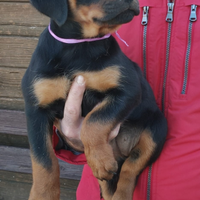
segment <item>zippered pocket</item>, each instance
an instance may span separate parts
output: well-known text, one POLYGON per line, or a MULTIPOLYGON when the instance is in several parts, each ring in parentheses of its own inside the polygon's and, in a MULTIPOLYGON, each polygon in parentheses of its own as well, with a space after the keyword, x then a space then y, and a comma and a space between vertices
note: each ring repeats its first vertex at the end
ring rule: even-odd
POLYGON ((143 9, 143 15, 141 24, 143 25, 143 73, 146 80, 147 78, 147 62, 146 55, 147 39, 146 41, 147 37, 147 32, 148 16, 149 8, 148 6, 144 6, 143 9))
POLYGON ((165 107, 165 95, 167 76, 168 72, 169 58, 170 50, 171 36, 172 24, 173 20, 173 16, 174 4, 175 0, 168 0, 168 10, 166 18, 166 22, 168 22, 167 35, 166 52, 165 64, 164 73, 163 83, 162 92, 162 96, 161 103, 162 107, 161 108, 163 113, 164 113, 165 107))
POLYGON ((189 64, 190 58, 191 46, 192 36, 193 28, 193 24, 197 19, 197 12, 196 14, 197 9, 197 5, 193 5, 195 4, 191 5, 191 9, 189 21, 188 30, 188 34, 187 45, 185 61, 184 70, 184 74, 182 86, 181 94, 185 95, 187 91, 188 81, 189 64))

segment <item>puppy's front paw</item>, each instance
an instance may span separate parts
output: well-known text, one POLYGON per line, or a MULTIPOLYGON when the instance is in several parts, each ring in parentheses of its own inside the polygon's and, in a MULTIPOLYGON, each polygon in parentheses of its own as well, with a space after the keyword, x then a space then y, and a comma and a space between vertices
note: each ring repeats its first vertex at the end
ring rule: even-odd
POLYGON ((114 173, 116 173, 118 168, 118 165, 114 157, 112 149, 110 146, 111 145, 105 144, 107 145, 103 145, 96 147, 85 148, 85 153, 87 160, 88 164, 91 168, 95 177, 101 180, 108 180, 112 179, 114 173))

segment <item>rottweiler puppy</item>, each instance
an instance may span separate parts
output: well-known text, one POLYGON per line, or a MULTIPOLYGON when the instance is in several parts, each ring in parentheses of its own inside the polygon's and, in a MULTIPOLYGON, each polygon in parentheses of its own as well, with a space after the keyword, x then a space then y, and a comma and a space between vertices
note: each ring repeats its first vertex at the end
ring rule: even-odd
POLYGON ((25 102, 25 109, 27 120, 27 126, 31 152, 33 175, 33 184, 30 194, 29 200, 59 200, 59 169, 58 162, 52 147, 52 138, 53 126, 56 121, 63 118, 64 106, 71 83, 76 76, 81 75, 85 78, 87 88, 82 103, 82 113, 84 120, 81 132, 81 139, 86 157, 95 177, 99 180, 103 198, 107 200, 131 200, 135 186, 137 177, 145 167, 153 162, 159 156, 164 143, 167 131, 167 124, 165 119, 156 104, 153 93, 137 64, 128 59, 121 51, 115 39, 107 34, 115 32, 121 25, 130 21, 134 16, 139 14, 138 0, 41 0, 31 0, 32 5, 41 12, 51 18, 49 31, 47 27, 40 37, 38 44, 22 81, 22 89, 25 102), (117 137, 110 142, 108 140, 108 134, 121 122, 120 132, 117 137), (74 39, 80 42, 73 44, 59 41, 49 33, 52 32, 57 38, 74 39), (90 41, 80 41, 89 38, 95 39, 90 41))

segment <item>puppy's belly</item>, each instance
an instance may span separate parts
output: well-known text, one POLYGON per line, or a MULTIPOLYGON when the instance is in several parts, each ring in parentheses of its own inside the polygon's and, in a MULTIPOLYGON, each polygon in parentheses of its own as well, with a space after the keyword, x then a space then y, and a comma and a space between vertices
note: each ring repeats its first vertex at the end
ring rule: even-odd
POLYGON ((121 157, 122 158, 128 157, 132 149, 138 144, 140 137, 142 131, 138 129, 133 128, 131 129, 127 129, 122 127, 117 137, 110 142, 111 146, 112 146, 115 158, 117 159, 121 157))

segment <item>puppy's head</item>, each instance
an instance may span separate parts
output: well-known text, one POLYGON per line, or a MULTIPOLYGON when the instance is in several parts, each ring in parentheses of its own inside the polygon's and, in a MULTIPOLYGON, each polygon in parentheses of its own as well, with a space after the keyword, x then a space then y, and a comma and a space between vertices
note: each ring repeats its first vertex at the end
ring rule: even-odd
POLYGON ((82 32, 83 37, 87 38, 90 37, 95 37, 99 35, 104 35, 108 33, 111 33, 117 30, 119 26, 132 20, 134 16, 139 14, 139 5, 138 0, 31 0, 31 2, 39 11, 48 16, 52 19, 60 26, 64 25, 68 19, 77 22, 81 26, 82 32))

